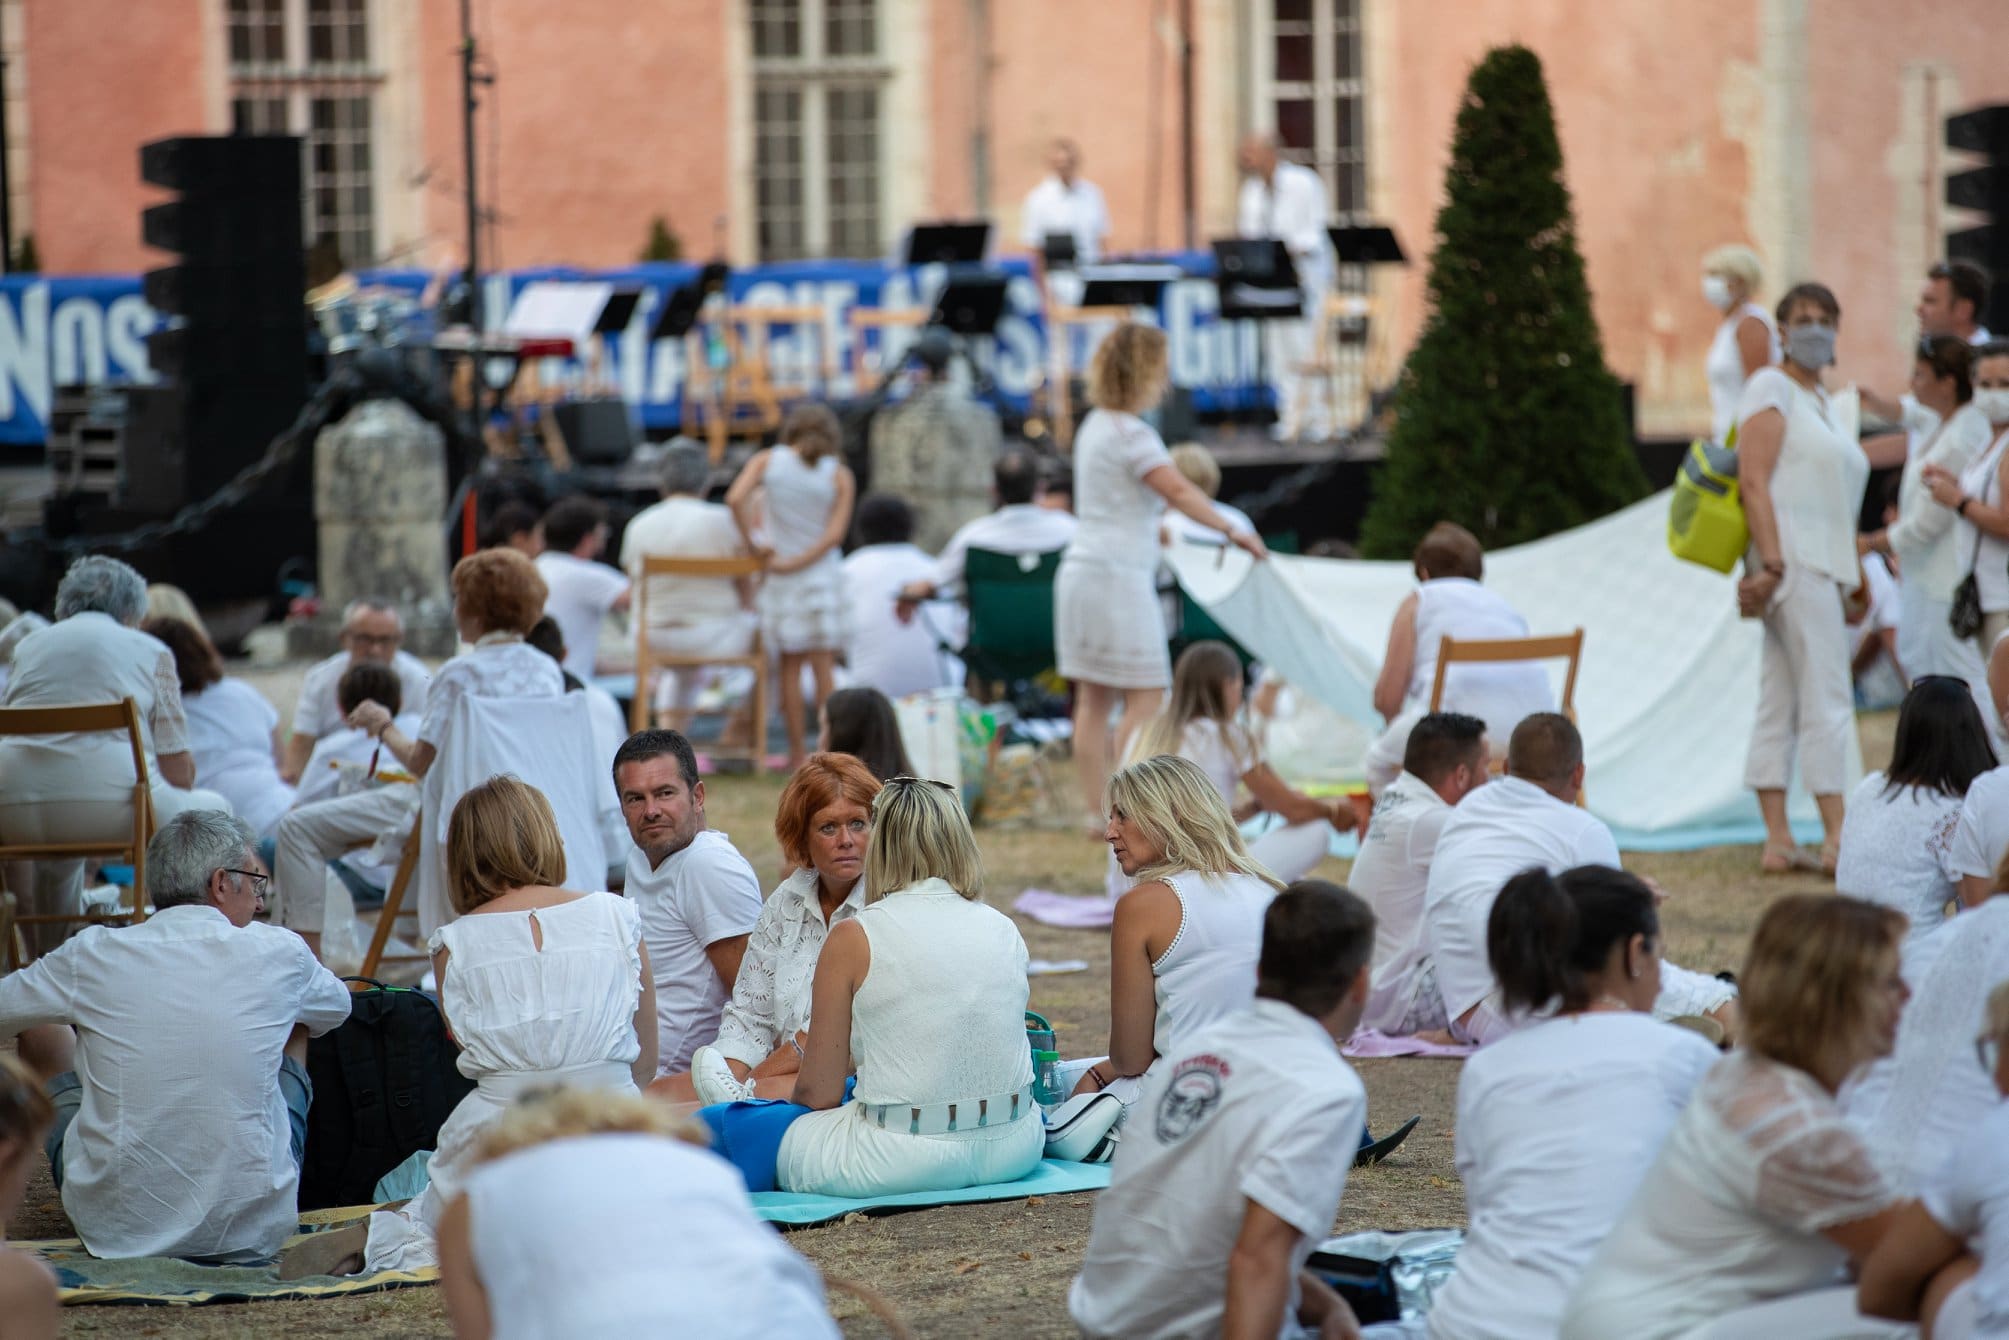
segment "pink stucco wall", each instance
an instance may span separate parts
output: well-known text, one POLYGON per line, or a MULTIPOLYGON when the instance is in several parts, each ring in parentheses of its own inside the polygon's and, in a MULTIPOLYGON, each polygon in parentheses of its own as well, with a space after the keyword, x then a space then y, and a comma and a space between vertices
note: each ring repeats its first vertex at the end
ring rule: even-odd
POLYGON ((138 148, 143 142, 179 133, 207 133, 205 82, 210 62, 221 57, 205 50, 202 0, 25 0, 24 44, 30 69, 28 105, 30 140, 25 162, 31 206, 30 219, 15 221, 16 234, 32 229, 44 268, 51 271, 129 272, 164 263, 166 257, 141 245, 139 212, 144 205, 165 197, 139 179, 138 148))

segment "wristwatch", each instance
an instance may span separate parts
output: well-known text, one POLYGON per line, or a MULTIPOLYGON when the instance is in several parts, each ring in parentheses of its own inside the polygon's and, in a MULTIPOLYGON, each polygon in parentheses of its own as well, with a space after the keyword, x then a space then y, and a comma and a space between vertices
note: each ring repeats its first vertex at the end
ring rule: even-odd
POLYGON ((1956 515, 1963 517, 1969 505, 1972 501, 1971 496, 1963 495, 1955 506, 1956 515))

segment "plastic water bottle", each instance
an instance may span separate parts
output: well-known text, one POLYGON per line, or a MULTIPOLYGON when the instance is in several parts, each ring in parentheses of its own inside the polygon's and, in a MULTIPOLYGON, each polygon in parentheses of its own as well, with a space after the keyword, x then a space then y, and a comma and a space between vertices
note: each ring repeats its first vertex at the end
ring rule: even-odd
POLYGON ((1034 1072, 1034 1098, 1043 1108, 1052 1108, 1063 1102, 1066 1096, 1059 1091, 1058 1067, 1060 1058, 1055 1050, 1035 1050, 1032 1057, 1034 1072))

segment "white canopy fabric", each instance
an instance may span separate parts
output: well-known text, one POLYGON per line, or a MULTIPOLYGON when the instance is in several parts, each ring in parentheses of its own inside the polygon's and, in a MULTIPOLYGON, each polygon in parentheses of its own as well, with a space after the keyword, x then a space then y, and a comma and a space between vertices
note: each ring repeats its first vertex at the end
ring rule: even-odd
MULTIPOLYGON (((1737 616, 1733 578, 1675 559, 1665 547, 1668 495, 1663 492, 1583 527, 1486 555, 1485 583, 1521 611, 1534 635, 1587 631, 1574 703, 1587 754, 1586 804, 1630 848, 1668 850, 1761 839, 1755 799, 1742 783, 1745 754, 1757 698, 1761 627, 1737 616)), ((1378 731, 1371 695, 1394 612, 1416 583, 1409 564, 1280 556, 1258 564, 1240 552, 1187 543, 1175 546, 1168 559, 1182 587, 1261 662, 1341 716, 1378 731)), ((1819 835, 1813 802, 1795 785, 1791 814, 1804 839, 1819 835)), ((1861 772, 1859 746, 1851 732, 1851 775, 1861 772)), ((1552 667, 1560 688, 1562 663, 1552 667)))

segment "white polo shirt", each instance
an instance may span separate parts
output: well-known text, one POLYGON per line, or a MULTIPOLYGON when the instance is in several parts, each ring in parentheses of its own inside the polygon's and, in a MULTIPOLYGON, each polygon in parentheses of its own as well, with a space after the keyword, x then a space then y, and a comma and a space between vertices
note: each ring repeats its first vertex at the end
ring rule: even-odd
POLYGON ((1956 875, 1990 878, 2009 848, 2009 765, 1993 769, 1974 778, 1965 795, 1949 851, 1949 861, 1956 875))
MULTIPOLYGON (((351 663, 351 654, 342 650, 308 668, 304 676, 291 727, 291 732, 317 739, 342 727, 346 723, 337 698, 339 682, 351 663)), ((402 699, 399 709, 401 713, 423 715, 431 676, 424 663, 401 649, 394 654, 391 664, 401 681, 402 699)))
POLYGON ((1424 938, 1450 1020, 1456 1020, 1494 991, 1496 982, 1487 954, 1486 932, 1492 906, 1506 880, 1526 869, 1539 866, 1553 873, 1583 864, 1619 867, 1619 853, 1609 827, 1580 807, 1567 804, 1524 779, 1506 777, 1488 783, 1463 799, 1442 827, 1427 880, 1424 909, 1424 938))
POLYGON ((602 625, 613 605, 629 590, 630 579, 614 566, 564 553, 546 551, 534 560, 547 585, 545 612, 557 623, 565 646, 564 668, 584 680, 594 675, 602 625))
POLYGON ((1439 836, 1454 811, 1428 784, 1405 771, 1380 794, 1346 885, 1374 908, 1377 934, 1372 965, 1372 986, 1361 1024, 1390 1033, 1398 1031, 1415 997, 1416 984, 1425 958, 1423 927, 1426 887, 1439 836))
POLYGON ((1218 1335, 1224 1314, 1228 1260, 1251 1199, 1289 1223, 1302 1235, 1291 1257, 1291 1292, 1280 1335, 1298 1336, 1296 1276, 1311 1252, 1331 1232, 1365 1119, 1366 1090, 1319 1023, 1283 1002, 1258 999, 1245 1009, 1196 1031, 1148 1076, 1123 1128, 1109 1187, 1098 1197, 1081 1272, 1070 1287, 1069 1312, 1087 1336, 1135 1339, 1218 1335))
POLYGON ((1112 231, 1104 195, 1095 184, 1077 177, 1071 188, 1055 174, 1050 174, 1028 193, 1021 212, 1021 243, 1035 251, 1041 250, 1048 234, 1066 234, 1074 240, 1077 264, 1092 264, 1100 257, 1102 240, 1112 231))
POLYGON ((644 852, 630 844, 625 892, 636 903, 654 977, 658 1018, 658 1074, 688 1072, 693 1051, 716 1040, 722 1011, 730 993, 704 953, 708 946, 735 936, 750 934, 759 918, 763 899, 754 871, 722 831, 701 830, 688 845, 651 870, 644 852))

